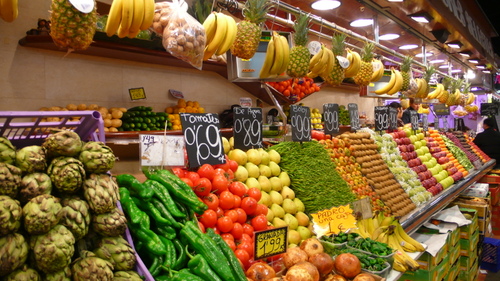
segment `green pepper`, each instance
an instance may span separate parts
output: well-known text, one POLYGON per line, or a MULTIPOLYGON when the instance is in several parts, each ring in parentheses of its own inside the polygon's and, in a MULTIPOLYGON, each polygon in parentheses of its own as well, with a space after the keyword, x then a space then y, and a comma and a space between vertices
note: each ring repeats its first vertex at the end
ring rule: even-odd
POLYGON ((156 198, 158 198, 163 204, 165 206, 172 216, 182 218, 186 216, 187 215, 180 210, 179 210, 175 204, 175 202, 172 197, 171 197, 169 192, 160 182, 153 180, 148 179, 143 183, 152 190, 156 198))
POLYGON ((187 255, 188 251, 187 249, 187 245, 185 246, 181 243, 179 239, 173 239, 172 241, 174 245, 175 249, 177 253, 177 258, 172 267, 174 270, 178 270, 185 267, 187 260, 187 255))
POLYGON ((163 264, 164 260, 164 256, 162 255, 156 256, 158 255, 151 255, 152 261, 151 265, 149 266, 148 270, 151 274, 154 277, 158 276, 161 273, 162 269, 161 265, 163 264))
POLYGON ((199 277, 203 278, 206 281, 222 281, 219 277, 210 267, 207 262, 203 257, 201 254, 197 254, 189 260, 188 264, 188 268, 195 274, 199 277))
POLYGON ((145 229, 150 229, 150 224, 149 217, 146 213, 139 209, 133 200, 128 189, 121 187, 119 190, 120 198, 120 202, 124 210, 128 215, 131 223, 136 226, 139 226, 145 229))
POLYGON ((163 266, 165 268, 172 268, 172 266, 174 263, 176 259, 176 253, 175 248, 173 242, 165 237, 161 236, 159 236, 160 240, 162 241, 165 246, 166 250, 166 253, 164 257, 163 266))
POLYGON ((157 225, 168 225, 168 226, 172 225, 172 222, 162 216, 158 209, 154 206, 152 202, 147 202, 135 197, 132 197, 132 199, 137 206, 143 211, 148 214, 151 219, 152 217, 156 224, 157 225))
POLYGON ((130 228, 132 232, 138 239, 139 240, 144 243, 144 245, 148 250, 150 252, 153 254, 158 255, 158 256, 166 254, 166 250, 165 246, 157 234, 149 229, 137 228, 130 228))
POLYGON ((205 280, 201 278, 196 275, 195 275, 188 269, 182 269, 174 274, 172 278, 169 280, 174 281, 203 281, 205 280))
POLYGON ((174 239, 177 235, 176 229, 173 228, 173 227, 165 225, 160 225, 162 226, 156 226, 156 232, 160 235, 167 238, 168 239, 174 239))
POLYGON ((137 196, 144 200, 148 201, 152 198, 154 194, 153 190, 150 189, 145 187, 139 180, 132 175, 128 174, 120 174, 115 177, 118 185, 120 186, 118 187, 124 187, 126 188, 130 191, 132 195, 137 196))
POLYGON ((172 277, 169 275, 160 275, 155 277, 155 281, 170 281, 172 277))
POLYGON ((161 213, 161 215, 171 222, 171 225, 176 228, 180 230, 181 226, 172 215, 168 209, 159 199, 155 198, 154 197, 151 201, 151 202, 156 209, 161 213))
POLYGON ((206 233, 211 239, 215 241, 219 249, 224 255, 228 261, 232 271, 233 276, 240 281, 245 281, 246 277, 245 273, 239 261, 235 255, 233 250, 229 246, 222 238, 220 235, 216 234, 212 228, 208 228, 206 233))

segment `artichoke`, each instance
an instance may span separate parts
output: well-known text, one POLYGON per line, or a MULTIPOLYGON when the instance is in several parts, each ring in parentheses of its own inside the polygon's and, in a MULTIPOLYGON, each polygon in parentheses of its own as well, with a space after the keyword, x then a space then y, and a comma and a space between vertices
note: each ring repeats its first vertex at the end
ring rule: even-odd
POLYGON ((76 259, 72 266, 73 281, 112 281, 114 276, 113 273, 113 267, 111 263, 105 260, 98 257, 93 253, 89 251, 82 251, 82 255, 80 258, 76 259))
POLYGON ((32 236, 31 235, 29 243, 30 248, 33 252, 34 261, 37 268, 47 274, 50 273, 54 273, 62 270, 71 263, 71 259, 74 253, 74 248, 75 240, 73 235, 64 225, 57 225, 44 234, 32 236))
POLYGON ((114 178, 107 174, 91 174, 88 179, 85 180, 83 185, 84 195, 85 198, 89 204, 91 209, 97 214, 101 214, 109 212, 116 208, 119 197, 118 190, 118 186, 114 178))
POLYGON ((116 158, 111 148, 102 142, 93 141, 89 141, 84 144, 80 153, 79 159, 83 164, 87 173, 104 173, 112 169, 114 165, 116 158))
POLYGON ((39 195, 46 194, 50 194, 52 190, 52 183, 48 174, 39 172, 28 174, 22 177, 20 186, 19 195, 19 199, 22 203, 26 203, 33 198, 39 195))
POLYGON ((131 246, 124 238, 120 236, 114 237, 104 237, 98 242, 97 247, 94 251, 95 255, 111 263, 115 270, 131 270, 135 267, 136 261, 135 250, 131 246))
POLYGON ((52 158, 60 156, 78 156, 81 150, 83 143, 79 135, 73 131, 67 130, 62 130, 52 134, 48 136, 42 144, 42 146, 46 152, 47 157, 52 158))
POLYGON ((0 163, 0 195, 7 195, 13 198, 17 197, 19 187, 21 182, 21 177, 22 173, 21 169, 17 168, 16 166, 4 163, 0 163))
POLYGON ((68 193, 74 193, 80 189, 85 178, 86 174, 82 163, 76 158, 70 157, 61 156, 53 159, 50 164, 47 170, 53 185, 58 191, 65 194, 68 193))
POLYGON ((41 146, 35 145, 27 146, 22 148, 17 151, 16 156, 16 160, 15 165, 25 173, 42 172, 46 171, 47 163, 44 150, 41 146))
POLYGON ((0 236, 4 236, 10 233, 17 232, 21 224, 22 213, 22 209, 19 201, 15 200, 8 196, 0 195, 0 236))
POLYGON ((113 281, 143 281, 143 280, 139 274, 137 272, 133 271, 115 271, 114 273, 114 277, 113 281))
POLYGON ((44 280, 47 281, 71 281, 72 275, 71 268, 68 266, 63 269, 59 271, 51 273, 46 274, 44 280))
POLYGON ((90 219, 89 206, 87 202, 76 197, 66 198, 62 199, 61 204, 63 206, 60 213, 61 218, 60 223, 68 228, 72 232, 74 236, 76 241, 77 241, 84 237, 88 232, 90 223, 90 219))
POLYGON ((9 164, 15 164, 16 150, 15 146, 11 143, 9 139, 4 137, 0 137, 0 162, 6 163, 9 164))
POLYGON ((0 238, 0 277, 5 276, 16 270, 26 262, 28 255, 28 244, 22 235, 18 233, 14 233, 0 238))
POLYGON ((62 208, 59 198, 57 198, 49 194, 44 194, 33 198, 23 207, 24 223, 24 227, 27 232, 31 234, 42 234, 47 232, 59 222, 60 218, 60 212, 62 208))
POLYGON ((127 220, 123 212, 118 208, 116 208, 109 212, 92 216, 92 227, 94 231, 102 236, 119 236, 125 233, 127 225, 127 220))
POLYGON ((34 269, 30 268, 25 264, 25 265, 11 273, 6 277, 4 281, 22 281, 26 280, 33 281, 38 281, 42 280, 38 272, 34 269))

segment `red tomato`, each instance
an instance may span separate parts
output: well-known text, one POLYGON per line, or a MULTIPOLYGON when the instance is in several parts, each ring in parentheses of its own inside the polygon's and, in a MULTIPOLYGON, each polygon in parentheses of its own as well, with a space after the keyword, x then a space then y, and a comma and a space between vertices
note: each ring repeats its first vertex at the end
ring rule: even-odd
POLYGON ((222 193, 224 191, 228 190, 229 184, 229 182, 226 176, 224 175, 216 174, 212 180, 212 185, 214 192, 216 192, 218 194, 222 193))
POLYGON ((251 197, 246 197, 244 199, 243 197, 241 204, 241 208, 248 214, 246 215, 251 215, 255 213, 257 206, 257 200, 251 197))
POLYGON ((217 166, 214 170, 214 177, 219 175, 222 176, 226 176, 226 172, 225 169, 221 168, 217 168, 217 166))
POLYGON ((229 181, 232 182, 234 179, 234 172, 230 169, 229 168, 226 172, 226 176, 229 181))
POLYGON ((217 223, 217 214, 214 210, 210 209, 208 209, 198 218, 201 223, 206 227, 204 228, 210 228, 214 227, 217 223))
POLYGON ((233 228, 230 233, 231 233, 234 238, 234 239, 238 240, 241 239, 241 238, 243 234, 243 228, 241 224, 237 222, 236 221, 233 225, 233 228))
POLYGON ((232 170, 233 172, 237 172, 236 171, 238 167, 239 166, 237 162, 233 160, 228 160, 229 166, 230 166, 230 170, 232 170))
POLYGON ((185 177, 186 171, 185 169, 181 168, 172 168, 172 173, 176 175, 176 176, 180 178, 185 177))
POLYGON ((198 173, 193 171, 188 171, 185 176, 185 177, 190 179, 193 183, 197 181, 200 177, 198 173))
POLYGON ((247 241, 243 241, 243 242, 237 245, 237 249, 241 249, 247 251, 247 252, 251 258, 254 256, 254 247, 253 242, 247 241))
POLYGON ((253 198, 258 202, 261 198, 262 193, 261 193, 260 189, 256 188, 257 187, 252 187, 247 190, 246 193, 248 196, 253 198))
POLYGON ((235 195, 241 197, 246 194, 247 188, 243 183, 238 181, 233 181, 229 186, 229 191, 235 195))
POLYGON ((206 228, 205 227, 202 223, 198 221, 198 226, 203 233, 205 233, 206 232, 206 228))
POLYGON ((250 240, 253 239, 254 233, 254 228, 251 224, 247 223, 243 223, 245 224, 242 224, 244 232, 243 237, 242 235, 242 240, 246 237, 248 237, 250 240))
POLYGON ((226 216, 230 217, 233 222, 233 223, 238 221, 238 218, 239 216, 236 210, 232 209, 230 210, 226 210, 224 214, 226 216))
POLYGON ((254 216, 256 217, 252 218, 251 223, 255 231, 258 231, 267 229, 267 220, 266 216, 261 214, 262 215, 254 216))
POLYGON ((234 241, 235 240, 225 239, 223 237, 223 239, 233 251, 233 253, 236 249, 236 245, 234 241))
POLYGON ((209 209, 216 210, 219 206, 219 199, 217 195, 213 193, 210 193, 202 199, 209 209))
POLYGON ((268 208, 265 204, 257 204, 256 210, 255 211, 253 215, 256 216, 257 216, 262 214, 266 216, 268 212, 269 209, 268 208))
POLYGON ((202 177, 208 178, 211 181, 213 179, 214 175, 214 168, 212 165, 208 164, 204 164, 198 168, 197 173, 202 177))
POLYGON ((242 264, 245 269, 247 269, 249 265, 250 256, 246 250, 236 248, 235 252, 234 250, 235 255, 242 264))
POLYGON ((222 232, 230 232, 232 229, 234 224, 230 217, 225 216, 221 216, 217 221, 217 228, 222 232))
POLYGON ((194 185, 193 184, 192 180, 186 177, 181 177, 183 178, 179 178, 186 183, 189 187, 193 188, 194 185))
POLYGON ((212 189, 212 185, 209 179, 204 177, 200 177, 197 181, 193 183, 194 185, 193 189, 196 194, 198 197, 202 197, 206 196, 210 193, 212 189))
POLYGON ((218 218, 222 217, 223 215, 224 217, 224 210, 220 207, 219 207, 214 211, 216 211, 217 217, 218 218))
POLYGON ((221 169, 225 171, 226 171, 231 168, 230 167, 230 166, 228 162, 227 163, 227 159, 226 162, 222 164, 213 165, 215 166, 213 167, 217 169, 221 169))
POLYGON ((244 224, 247 220, 247 216, 246 212, 242 209, 238 207, 234 209, 238 214, 238 218, 237 222, 241 224, 244 224))
POLYGON ((234 196, 234 204, 233 208, 239 208, 241 205, 241 197, 237 196, 234 196))
POLYGON ((234 196, 231 192, 227 191, 223 191, 219 196, 219 205, 223 210, 227 210, 233 208, 234 204, 234 196))
POLYGON ((226 239, 234 241, 235 240, 233 235, 230 233, 223 233, 220 235, 225 241, 226 239))

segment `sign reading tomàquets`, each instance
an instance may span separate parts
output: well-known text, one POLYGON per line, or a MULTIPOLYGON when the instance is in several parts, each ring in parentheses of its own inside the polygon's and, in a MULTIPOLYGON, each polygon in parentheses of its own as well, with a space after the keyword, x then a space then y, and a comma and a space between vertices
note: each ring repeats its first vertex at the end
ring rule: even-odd
POLYGON ((333 135, 338 133, 339 131, 339 105, 333 103, 323 104, 323 113, 324 125, 325 134, 333 135))
POLYGON ((286 252, 288 243, 287 236, 288 238, 288 226, 276 228, 260 231, 254 233, 254 242, 255 248, 254 253, 254 260, 258 260, 264 258, 280 254, 286 252))
POLYGON ((297 142, 310 141, 311 139, 311 127, 310 112, 310 108, 308 107, 296 105, 290 105, 290 115, 292 131, 292 140, 297 142))
POLYGON ((314 230, 318 238, 324 235, 338 234, 340 231, 344 232, 348 229, 356 227, 356 220, 353 214, 353 211, 349 205, 335 207, 328 209, 311 214, 314 230))
POLYGON ((358 105, 353 103, 349 103, 348 105, 348 109, 350 120, 351 130, 358 130, 360 129, 359 116, 358 109, 358 105))
POLYGON ((234 146, 239 149, 246 150, 252 148, 258 148, 262 147, 262 108, 234 107, 233 111, 234 113, 234 123, 233 127, 234 141, 234 146))
POLYGON ((375 131, 384 131, 390 128, 389 124, 390 125, 389 111, 389 107, 385 106, 376 106, 374 110, 375 122, 375 131))
POLYGON ((189 166, 193 168, 198 167, 204 164, 211 164, 213 165, 225 163, 225 158, 220 131, 220 123, 217 114, 209 113, 181 113, 180 116, 189 162, 189 166))

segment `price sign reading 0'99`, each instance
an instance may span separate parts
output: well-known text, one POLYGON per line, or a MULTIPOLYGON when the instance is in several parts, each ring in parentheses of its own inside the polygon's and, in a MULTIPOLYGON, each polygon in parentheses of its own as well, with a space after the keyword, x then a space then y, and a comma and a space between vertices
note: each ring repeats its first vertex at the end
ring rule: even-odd
POLYGON ((386 106, 376 106, 375 109, 374 113, 375 119, 375 130, 378 131, 384 131, 388 129, 389 129, 390 122, 389 115, 389 108, 386 106))
POLYGON ((310 112, 310 108, 308 107, 296 105, 290 105, 290 115, 292 131, 292 141, 302 142, 311 140, 311 127, 310 112))
POLYGON ((350 120, 351 130, 359 130, 360 128, 359 116, 358 109, 358 105, 353 103, 349 103, 348 105, 348 109, 350 120))
POLYGON ((333 135, 338 133, 339 131, 339 105, 333 103, 323 104, 323 110, 324 128, 325 134, 333 135))
POLYGON ((287 239, 288 235, 288 226, 283 227, 265 230, 254 233, 254 243, 255 247, 254 252, 254 260, 258 260, 264 258, 280 254, 286 252, 288 243, 287 239))
POLYGON ((217 114, 207 113, 181 113, 180 116, 189 162, 189 166, 193 168, 198 167, 204 164, 211 164, 213 165, 225 163, 225 157, 220 132, 220 123, 217 114))
POLYGON ((409 112, 411 113, 410 117, 411 125, 412 130, 418 130, 419 128, 419 116, 417 112, 413 111, 409 112))
POLYGON ((235 148, 246 150, 252 148, 257 148, 262 147, 262 108, 236 107, 233 109, 234 115, 234 123, 233 127, 234 143, 235 148))
POLYGON ((392 131, 397 129, 398 123, 398 119, 397 117, 398 113, 398 109, 397 109, 393 107, 388 107, 389 109, 389 130, 391 130, 392 131))

